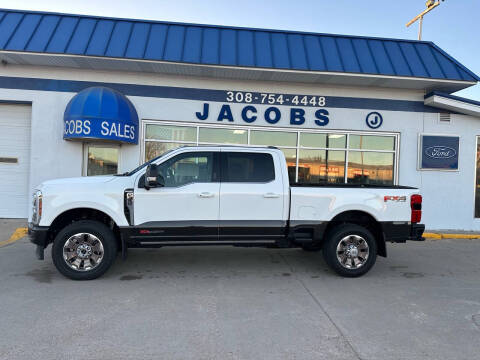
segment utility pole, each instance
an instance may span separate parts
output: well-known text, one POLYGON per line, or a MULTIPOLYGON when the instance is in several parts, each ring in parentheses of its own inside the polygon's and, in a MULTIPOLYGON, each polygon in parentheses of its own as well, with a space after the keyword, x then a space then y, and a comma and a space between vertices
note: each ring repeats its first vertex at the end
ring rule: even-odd
POLYGON ((440 0, 430 0, 426 1, 426 9, 406 24, 406 27, 408 27, 417 21, 419 21, 419 31, 418 40, 422 40, 422 35, 423 17, 432 10, 440 5, 440 0))

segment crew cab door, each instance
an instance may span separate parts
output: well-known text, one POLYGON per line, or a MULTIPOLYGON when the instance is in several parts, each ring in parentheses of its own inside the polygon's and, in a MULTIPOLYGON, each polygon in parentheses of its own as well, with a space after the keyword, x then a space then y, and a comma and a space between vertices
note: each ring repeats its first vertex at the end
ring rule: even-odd
POLYGON ((134 200, 134 212, 135 236, 146 241, 157 241, 161 240, 174 241, 187 241, 218 240, 219 194, 220 185, 218 171, 220 153, 205 151, 189 151, 175 155, 158 165, 159 174, 164 178, 164 186, 152 188, 148 191, 144 187, 144 178, 140 178, 135 189, 134 200))
POLYGON ((224 150, 221 154, 221 175, 219 231, 220 240, 232 240, 248 242, 265 241, 275 241, 285 236, 286 218, 284 208, 286 201, 282 173, 279 160, 273 161, 277 154, 266 151, 224 150))

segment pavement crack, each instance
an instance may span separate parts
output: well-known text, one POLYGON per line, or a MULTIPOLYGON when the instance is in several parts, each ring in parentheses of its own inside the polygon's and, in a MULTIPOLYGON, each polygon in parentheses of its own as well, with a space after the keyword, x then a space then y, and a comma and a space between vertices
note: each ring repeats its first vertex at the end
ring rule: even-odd
POLYGON ((346 342, 353 353, 359 360, 363 360, 348 338, 341 329, 327 312, 324 307, 320 301, 311 291, 306 285, 303 280, 299 278, 293 268, 284 255, 280 253, 280 256, 289 268, 292 275, 293 274, 295 278, 301 285, 308 294, 323 313, 333 325, 340 335, 346 342))

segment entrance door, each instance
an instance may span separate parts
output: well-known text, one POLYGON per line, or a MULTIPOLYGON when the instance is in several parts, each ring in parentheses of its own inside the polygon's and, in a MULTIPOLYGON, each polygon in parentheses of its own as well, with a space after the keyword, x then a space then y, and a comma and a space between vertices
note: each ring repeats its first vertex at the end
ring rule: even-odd
POLYGON ((280 170, 275 168, 275 164, 272 154, 265 152, 228 151, 222 152, 221 163, 221 173, 222 179, 220 191, 220 211, 219 234, 221 240, 256 241, 274 240, 283 237, 286 224, 284 212, 284 191, 282 178, 280 170))
POLYGON ((220 186, 215 169, 217 168, 219 153, 199 151, 190 151, 174 156, 158 166, 159 172, 164 178, 165 186, 146 190, 142 185, 144 177, 140 178, 139 185, 135 190, 134 211, 134 222, 139 233, 137 237, 142 237, 146 241, 171 240, 185 241, 208 240, 218 240, 219 192, 220 186))
POLYGON ((0 105, 0 218, 28 218, 29 196, 30 145, 30 129, 31 107, 24 105, 0 105))

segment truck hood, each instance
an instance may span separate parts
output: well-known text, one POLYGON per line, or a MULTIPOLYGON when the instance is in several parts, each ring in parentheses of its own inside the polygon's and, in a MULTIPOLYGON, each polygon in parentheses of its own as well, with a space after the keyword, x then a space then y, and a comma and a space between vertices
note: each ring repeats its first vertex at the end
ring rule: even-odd
POLYGON ((89 177, 85 177, 63 178, 50 180, 43 182, 40 186, 64 185, 75 184, 95 184, 106 183, 116 178, 113 176, 93 176, 89 177))

